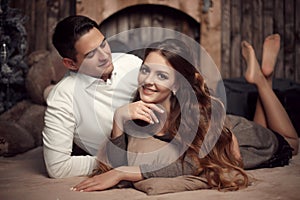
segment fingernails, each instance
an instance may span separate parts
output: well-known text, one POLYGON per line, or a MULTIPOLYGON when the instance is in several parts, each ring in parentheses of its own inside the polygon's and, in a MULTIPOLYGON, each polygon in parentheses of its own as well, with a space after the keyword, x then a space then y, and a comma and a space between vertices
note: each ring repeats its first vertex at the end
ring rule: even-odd
MULTIPOLYGON (((77 188, 73 187, 71 187, 70 190, 73 191, 78 191, 77 188)), ((82 192, 84 190, 79 191, 82 192)))
POLYGON ((69 189, 72 191, 76 191, 76 188, 72 187, 69 189))
POLYGON ((150 124, 154 124, 153 120, 150 120, 150 124))

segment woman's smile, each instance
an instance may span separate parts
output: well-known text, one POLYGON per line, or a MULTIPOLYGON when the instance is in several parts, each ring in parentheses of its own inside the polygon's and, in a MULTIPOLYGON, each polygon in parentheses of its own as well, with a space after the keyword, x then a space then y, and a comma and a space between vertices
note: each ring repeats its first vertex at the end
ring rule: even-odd
POLYGON ((149 88, 150 87, 142 86, 143 90, 141 91, 146 95, 151 95, 159 91, 157 91, 157 90, 149 88))
POLYGON ((156 52, 153 52, 148 55, 140 69, 138 80, 140 86, 139 91, 141 100, 148 103, 152 103, 166 105, 168 104, 171 95, 171 91, 175 89, 175 72, 171 65, 167 61, 163 56, 156 52))

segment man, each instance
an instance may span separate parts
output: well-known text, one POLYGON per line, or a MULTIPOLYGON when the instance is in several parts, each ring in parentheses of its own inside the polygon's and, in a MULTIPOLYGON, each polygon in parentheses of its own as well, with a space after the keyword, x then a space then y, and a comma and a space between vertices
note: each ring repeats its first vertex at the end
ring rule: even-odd
POLYGON ((43 132, 43 141, 44 159, 49 176, 55 178, 88 175, 97 167, 96 157, 99 147, 107 141, 111 131, 114 110, 118 107, 131 101, 133 94, 137 87, 137 76, 138 70, 142 62, 139 58, 133 55, 117 53, 111 53, 110 47, 96 22, 84 16, 69 16, 58 23, 55 29, 52 40, 54 46, 62 57, 62 61, 65 67, 69 69, 69 74, 62 79, 51 91, 47 99, 47 109, 45 115, 45 126, 43 132), (76 156, 72 155, 73 142, 82 149, 86 151, 89 155, 83 156, 76 156))

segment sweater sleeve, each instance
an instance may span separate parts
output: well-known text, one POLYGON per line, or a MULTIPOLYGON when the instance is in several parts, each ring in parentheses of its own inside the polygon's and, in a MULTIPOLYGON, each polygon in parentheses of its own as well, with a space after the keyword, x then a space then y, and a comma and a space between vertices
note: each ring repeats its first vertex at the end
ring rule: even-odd
POLYGON ((197 167, 194 165, 192 160, 187 156, 182 160, 179 159, 169 165, 165 166, 161 165, 140 165, 140 169, 143 177, 146 179, 156 177, 175 177, 183 175, 194 175, 197 171, 197 167))
POLYGON ((127 139, 126 134, 122 134, 122 135, 116 138, 112 139, 108 143, 106 147, 107 155, 109 161, 112 167, 126 166, 128 165, 127 158, 127 139))

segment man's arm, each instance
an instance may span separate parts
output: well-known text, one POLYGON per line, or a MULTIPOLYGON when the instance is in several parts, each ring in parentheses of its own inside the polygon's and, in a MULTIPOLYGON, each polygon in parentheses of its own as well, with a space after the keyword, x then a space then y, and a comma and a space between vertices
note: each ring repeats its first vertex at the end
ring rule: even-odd
POLYGON ((45 163, 49 176, 53 178, 59 178, 77 176, 86 175, 90 174, 97 165, 96 158, 91 156, 71 156, 72 151, 73 141, 75 126, 75 121, 74 116, 72 113, 72 101, 68 102, 69 98, 65 96, 63 97, 57 94, 51 93, 47 103, 48 104, 47 109, 45 115, 45 126, 43 132, 43 143, 44 157, 45 163))

